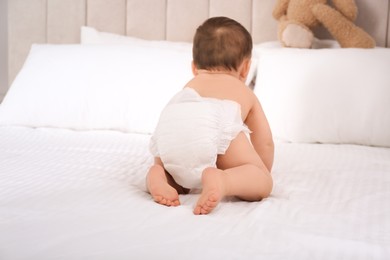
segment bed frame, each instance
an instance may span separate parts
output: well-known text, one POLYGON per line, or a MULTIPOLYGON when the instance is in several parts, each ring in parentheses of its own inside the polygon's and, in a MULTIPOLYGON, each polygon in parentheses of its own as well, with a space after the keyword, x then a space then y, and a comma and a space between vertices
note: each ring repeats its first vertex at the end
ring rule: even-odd
MULTIPOLYGON (((191 41, 195 28, 203 21, 209 17, 222 15, 231 17, 241 22, 252 34, 255 43, 276 40, 277 23, 272 16, 272 10, 276 0, 65 0, 13 0, 8 2, 8 60, 8 81, 10 85, 24 62, 32 43, 70 44, 69 43, 80 43, 80 26, 85 25, 94 27, 99 30, 138 37, 153 40, 191 41)), ((356 0, 359 9, 359 13, 356 23, 370 33, 375 39, 378 46, 390 47, 390 0, 356 0)), ((315 35, 320 38, 330 38, 329 34, 321 27, 315 35)))

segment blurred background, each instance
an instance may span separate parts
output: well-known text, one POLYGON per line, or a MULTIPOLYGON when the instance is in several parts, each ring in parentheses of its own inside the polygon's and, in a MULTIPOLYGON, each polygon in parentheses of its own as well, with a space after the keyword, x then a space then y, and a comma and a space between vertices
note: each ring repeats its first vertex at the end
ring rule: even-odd
POLYGON ((7 71, 7 37, 7 1, 9 0, 0 0, 0 102, 1 102, 6 92, 8 87, 7 76, 8 72, 7 71))

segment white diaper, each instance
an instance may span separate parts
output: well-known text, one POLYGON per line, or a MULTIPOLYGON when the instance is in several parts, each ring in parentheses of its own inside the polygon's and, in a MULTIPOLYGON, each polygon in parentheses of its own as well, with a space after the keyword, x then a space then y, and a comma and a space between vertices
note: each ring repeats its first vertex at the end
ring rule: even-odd
POLYGON ((201 174, 204 169, 208 167, 216 167, 217 155, 225 153, 231 142, 242 130, 248 134, 249 130, 244 124, 241 117, 241 109, 239 104, 235 101, 201 97, 193 88, 185 88, 177 94, 176 94, 164 109, 160 116, 159 122, 151 139, 150 146, 151 153, 156 157, 160 157, 166 170, 170 173, 177 183, 186 188, 201 188, 201 174))

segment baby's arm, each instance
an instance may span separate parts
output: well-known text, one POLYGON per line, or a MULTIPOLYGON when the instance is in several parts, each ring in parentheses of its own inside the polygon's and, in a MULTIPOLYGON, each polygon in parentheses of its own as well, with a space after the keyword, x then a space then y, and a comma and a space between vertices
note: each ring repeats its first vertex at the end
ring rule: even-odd
POLYGON ((260 103, 254 95, 254 100, 253 105, 246 118, 245 122, 251 131, 250 138, 253 146, 267 168, 270 172, 272 167, 274 158, 274 145, 271 130, 267 119, 262 108, 260 103))

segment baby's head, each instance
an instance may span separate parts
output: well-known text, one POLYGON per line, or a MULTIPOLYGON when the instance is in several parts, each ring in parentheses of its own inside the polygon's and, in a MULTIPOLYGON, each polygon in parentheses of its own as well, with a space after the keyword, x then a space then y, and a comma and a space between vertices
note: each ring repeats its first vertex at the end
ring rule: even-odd
POLYGON ((253 43, 251 35, 241 24, 234 20, 226 17, 214 17, 207 20, 197 28, 193 42, 193 62, 195 67, 199 70, 220 70, 237 71, 245 59, 250 59, 251 57, 253 43))

